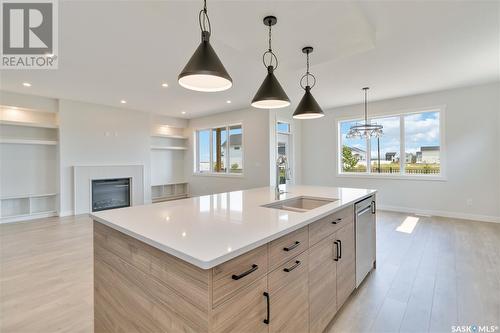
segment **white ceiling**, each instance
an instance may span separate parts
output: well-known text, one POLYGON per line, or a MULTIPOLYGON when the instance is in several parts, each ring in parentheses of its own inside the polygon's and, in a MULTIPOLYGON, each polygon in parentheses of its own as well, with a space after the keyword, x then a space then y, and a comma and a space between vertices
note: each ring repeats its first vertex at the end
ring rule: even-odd
POLYGON ((312 93, 325 109, 336 106, 357 103, 362 100, 361 87, 371 86, 370 99, 376 100, 499 80, 499 2, 409 1, 371 1, 367 2, 321 1, 207 1, 213 29, 212 43, 233 79, 233 88, 221 93, 203 93, 186 90, 176 83, 177 76, 199 43, 200 38, 197 17, 201 1, 60 1, 59 40, 59 70, 5 70, 1 72, 1 88, 5 90, 116 106, 187 118, 248 107, 266 72, 260 58, 267 47, 267 29, 262 23, 263 16, 271 14, 278 16, 278 23, 273 29, 273 47, 281 62, 276 74, 292 101, 292 108, 297 105, 302 93, 298 82, 305 69, 305 58, 301 51, 302 46, 312 45, 315 49, 311 57, 311 70, 319 80, 312 93), (22 82, 32 82, 31 88, 22 87, 22 82), (169 88, 161 88, 161 82, 168 82, 169 88), (128 104, 119 104, 123 98, 128 104))

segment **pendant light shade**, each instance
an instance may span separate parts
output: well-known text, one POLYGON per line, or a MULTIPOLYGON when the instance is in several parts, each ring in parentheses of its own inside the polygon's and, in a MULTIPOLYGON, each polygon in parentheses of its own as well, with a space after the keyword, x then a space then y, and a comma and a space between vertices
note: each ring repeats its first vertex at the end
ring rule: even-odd
POLYGON ((267 75, 257 92, 251 103, 253 107, 265 109, 271 109, 282 108, 290 105, 290 100, 283 89, 281 85, 274 74, 274 72, 278 66, 278 60, 275 54, 273 53, 271 45, 271 27, 276 24, 277 18, 273 16, 268 16, 263 19, 265 25, 269 27, 269 48, 263 55, 263 62, 267 69, 267 75), (266 56, 270 56, 270 60, 269 64, 266 64, 266 56))
POLYGON ((284 91, 281 85, 277 79, 274 74, 274 69, 271 65, 268 68, 268 73, 252 101, 251 105, 257 108, 270 109, 281 108, 290 105, 290 101, 288 97, 284 91))
POLYGON ((179 84, 184 87, 191 90, 206 92, 215 92, 229 89, 232 85, 232 80, 219 58, 210 44, 211 27, 207 12, 206 4, 206 0, 204 0, 204 7, 199 14, 199 22, 201 31, 201 42, 195 52, 179 75, 178 80, 179 84))
POLYGON ((307 55, 307 68, 306 73, 301 79, 300 83, 302 87, 305 91, 305 92, 293 115, 293 118, 298 119, 314 119, 319 118, 324 116, 324 112, 313 96, 311 92, 312 87, 315 85, 316 81, 314 75, 310 74, 309 69, 309 55, 313 50, 311 46, 302 48, 302 52, 307 55), (304 78, 306 79, 306 85, 305 87, 301 84, 304 78), (312 84, 313 85, 309 85, 309 78, 312 78, 314 80, 312 84))
POLYGON ((298 119, 314 119, 319 118, 324 116, 323 110, 321 108, 311 93, 311 87, 306 86, 304 95, 301 100, 296 109, 293 115, 293 118, 298 119))

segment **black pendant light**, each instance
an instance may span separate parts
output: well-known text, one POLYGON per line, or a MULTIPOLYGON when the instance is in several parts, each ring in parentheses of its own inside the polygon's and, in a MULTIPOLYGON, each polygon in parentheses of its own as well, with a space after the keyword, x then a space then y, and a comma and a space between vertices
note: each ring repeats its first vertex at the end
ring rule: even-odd
POLYGON ((274 73, 278 66, 278 60, 275 54, 273 53, 271 45, 271 27, 277 23, 277 18, 274 16, 266 16, 263 21, 265 25, 269 27, 269 48, 263 55, 263 62, 268 71, 267 75, 256 94, 251 103, 253 107, 265 109, 272 109, 285 107, 290 105, 290 100, 275 76, 274 73), (266 64, 266 57, 268 54, 270 59, 269 64, 266 64), (275 61, 275 66, 273 65, 275 61))
POLYGON ((205 92, 215 92, 229 89, 232 85, 232 80, 209 42, 211 31, 211 26, 207 11, 206 0, 204 0, 204 7, 199 13, 199 23, 201 31, 201 42, 200 44, 178 77, 178 81, 180 85, 188 89, 205 92))
POLYGON ((314 86, 316 82, 316 77, 309 72, 309 54, 313 52, 313 47, 308 46, 303 48, 302 52, 306 54, 307 60, 307 65, 306 74, 303 75, 300 81, 300 85, 305 91, 305 93, 297 107, 293 115, 293 118, 298 119, 312 119, 319 118, 325 116, 323 111, 311 93, 311 90, 314 86), (306 86, 304 87, 302 83, 305 77, 306 81, 306 86), (309 78, 313 79, 312 85, 309 84, 309 78))

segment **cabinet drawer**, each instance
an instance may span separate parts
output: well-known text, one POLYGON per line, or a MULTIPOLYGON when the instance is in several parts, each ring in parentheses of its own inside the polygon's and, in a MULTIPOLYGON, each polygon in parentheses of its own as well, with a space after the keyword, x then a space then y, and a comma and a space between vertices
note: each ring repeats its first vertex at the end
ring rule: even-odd
POLYGON ((268 332, 268 325, 263 322, 267 317, 267 307, 266 298, 264 294, 267 290, 267 277, 262 277, 252 284, 241 290, 232 298, 214 309, 212 313, 212 322, 213 332, 268 332))
POLYGON ((273 241, 269 245, 269 265, 270 269, 282 264, 298 254, 304 251, 308 248, 308 228, 307 226, 279 238, 273 241))
POLYGON ((353 206, 350 206, 339 211, 329 215, 309 225, 309 247, 315 244, 326 237, 332 234, 341 228, 345 225, 353 222, 354 218, 354 213, 353 206))
POLYGON ((284 263, 273 271, 269 273, 268 278, 269 291, 272 296, 276 292, 283 287, 287 288, 286 287, 295 281, 303 278, 307 279, 308 273, 308 252, 306 251, 301 254, 284 263))
POLYGON ((213 305, 214 307, 228 299, 240 289, 250 284, 259 278, 265 275, 268 271, 268 245, 266 244, 249 252, 217 266, 213 268, 212 274, 213 282, 213 305))

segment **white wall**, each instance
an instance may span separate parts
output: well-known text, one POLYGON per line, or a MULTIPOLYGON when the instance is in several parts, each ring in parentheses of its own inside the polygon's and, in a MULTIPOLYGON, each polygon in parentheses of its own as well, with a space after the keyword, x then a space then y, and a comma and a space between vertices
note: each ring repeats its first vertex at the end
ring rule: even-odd
POLYGON ((5 91, 0 90, 0 104, 3 105, 25 108, 41 110, 49 112, 57 112, 58 106, 57 99, 43 97, 31 95, 17 93, 5 91))
POLYGON ((379 190, 378 200, 381 207, 446 216, 459 217, 500 222, 500 127, 500 83, 490 84, 374 102, 369 105, 370 114, 388 114, 410 109, 422 108, 439 105, 446 105, 445 120, 445 134, 447 174, 447 181, 431 181, 361 178, 345 178, 336 176, 337 132, 335 118, 363 114, 362 104, 328 110, 324 119, 307 121, 302 124, 302 140, 303 150, 302 179, 304 184, 373 188, 379 190), (467 205, 467 199, 472 199, 472 205, 467 205))
POLYGON ((144 165, 145 180, 144 185, 144 199, 146 203, 151 201, 150 170, 150 157, 151 133, 152 123, 169 124, 176 126, 187 126, 187 121, 152 115, 148 113, 87 103, 64 100, 59 100, 60 147, 60 189, 61 205, 60 210, 62 215, 72 214, 73 210, 73 165, 113 165, 140 164, 144 165))
POLYGON ((185 177, 189 184, 191 195, 200 195, 265 186, 269 185, 269 111, 265 110, 249 109, 227 112, 190 120, 188 129, 185 134, 189 136, 188 149, 186 156, 186 164, 185 177), (197 129, 207 128, 230 124, 234 123, 243 123, 244 172, 243 176, 217 176, 193 175, 194 157, 193 147, 194 131, 197 129))

